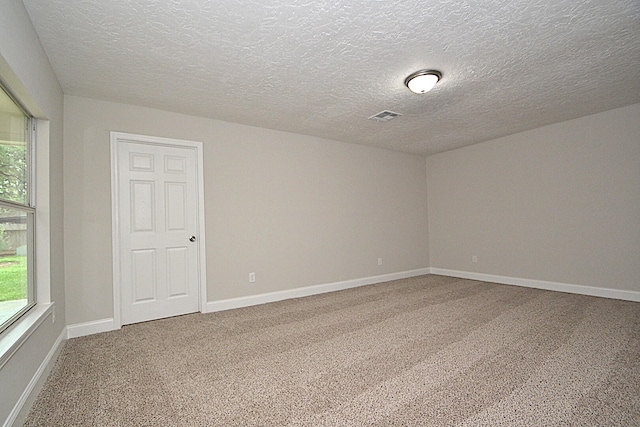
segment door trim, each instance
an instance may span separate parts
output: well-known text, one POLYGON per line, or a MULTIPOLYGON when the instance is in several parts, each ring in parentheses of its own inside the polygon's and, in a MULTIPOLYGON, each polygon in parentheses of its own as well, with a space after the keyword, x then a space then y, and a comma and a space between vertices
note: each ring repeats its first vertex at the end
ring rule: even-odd
POLYGON ((196 141, 182 140, 110 131, 111 164, 111 194, 112 216, 112 244, 113 270, 113 325, 114 329, 122 328, 121 307, 120 254, 119 223, 119 197, 118 175, 119 169, 118 160, 118 148, 122 143, 131 142, 142 144, 195 149, 197 170, 196 179, 197 216, 199 288, 199 301, 198 310, 202 313, 207 303, 206 258, 206 249, 204 205, 203 146, 202 142, 196 141))

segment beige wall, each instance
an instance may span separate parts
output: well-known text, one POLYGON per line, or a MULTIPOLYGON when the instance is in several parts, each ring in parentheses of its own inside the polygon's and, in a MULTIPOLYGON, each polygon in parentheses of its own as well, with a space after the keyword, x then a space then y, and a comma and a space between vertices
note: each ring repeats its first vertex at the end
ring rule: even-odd
POLYGON ((640 104, 553 125, 428 157, 427 162, 430 267, 623 290, 640 291, 640 104), (478 256, 478 263, 471 263, 472 255, 478 256))
POLYGON ((68 96, 65 100, 65 228, 68 325, 113 317, 109 130, 200 141, 204 144, 205 210, 207 248, 208 300, 213 301, 428 267, 426 177, 424 157, 350 144, 121 104, 68 96), (248 284, 249 272, 256 272, 256 284, 248 284), (377 266, 377 257, 383 258, 383 266, 377 266))
MULTIPOLYGON (((65 322, 64 269, 63 227, 62 139, 63 121, 63 94, 21 1, 0 1, 0 74, 9 88, 30 111, 39 118, 50 121, 39 129, 49 129, 49 135, 39 135, 40 140, 49 139, 48 147, 38 145, 38 156, 43 157, 48 166, 38 170, 38 182, 49 186, 48 201, 41 197, 38 207, 38 217, 49 216, 49 230, 40 227, 39 233, 48 234, 47 238, 38 240, 39 264, 45 265, 44 272, 40 271, 40 281, 50 279, 50 298, 55 304, 57 314, 55 324, 48 318, 35 330, 0 370, 0 424, 3 424, 64 328, 65 322), (42 256, 43 252, 50 252, 50 267, 48 272, 42 256), (48 246, 49 251, 43 251, 43 245, 48 246)), ((29 400, 23 408, 28 410, 29 400)))

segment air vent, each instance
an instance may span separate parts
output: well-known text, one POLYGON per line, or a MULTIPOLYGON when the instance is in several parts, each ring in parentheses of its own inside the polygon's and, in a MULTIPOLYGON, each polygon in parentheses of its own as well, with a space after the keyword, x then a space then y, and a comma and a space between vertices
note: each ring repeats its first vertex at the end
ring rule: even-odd
POLYGON ((401 114, 387 110, 385 110, 368 118, 370 120, 378 121, 379 122, 385 122, 393 119, 397 117, 401 116, 401 114))

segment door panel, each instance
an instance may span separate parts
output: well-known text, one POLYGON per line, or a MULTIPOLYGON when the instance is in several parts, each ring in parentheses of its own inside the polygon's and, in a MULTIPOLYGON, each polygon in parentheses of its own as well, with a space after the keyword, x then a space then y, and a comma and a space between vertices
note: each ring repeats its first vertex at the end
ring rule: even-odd
POLYGON ((157 283, 156 270, 156 251, 151 249, 144 250, 134 250, 131 252, 132 282, 131 280, 133 294, 131 300, 132 304, 154 300, 156 300, 157 283))
POLYGON ((184 248, 167 248, 167 270, 169 286, 169 298, 184 295, 188 293, 188 289, 187 286, 189 274, 188 267, 187 250, 184 248))
POLYGON ((170 173, 185 173, 185 159, 181 157, 165 156, 165 172, 170 173))
POLYGON ((137 153, 130 153, 130 171, 153 171, 154 162, 154 158, 153 154, 137 153))
POLYGON ((186 193, 187 191, 185 183, 168 182, 170 183, 165 183, 166 219, 167 229, 171 231, 186 231, 186 219, 187 215, 186 208, 186 193))
POLYGON ((131 202, 132 226, 131 231, 132 233, 155 230, 154 224, 155 198, 154 182, 146 181, 131 181, 131 202))

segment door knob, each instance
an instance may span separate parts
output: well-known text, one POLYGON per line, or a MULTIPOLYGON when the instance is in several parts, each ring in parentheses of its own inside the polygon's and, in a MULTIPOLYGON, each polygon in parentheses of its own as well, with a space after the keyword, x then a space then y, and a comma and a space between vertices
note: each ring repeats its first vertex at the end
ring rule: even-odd
POLYGON ((195 236, 191 236, 189 239, 190 242, 194 242, 196 241, 196 237, 195 236))

